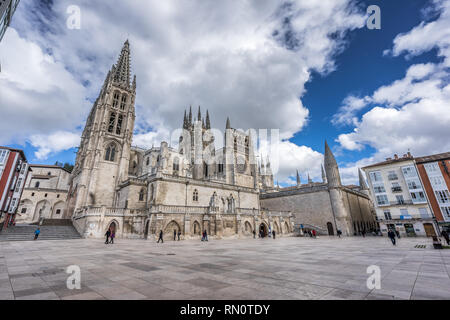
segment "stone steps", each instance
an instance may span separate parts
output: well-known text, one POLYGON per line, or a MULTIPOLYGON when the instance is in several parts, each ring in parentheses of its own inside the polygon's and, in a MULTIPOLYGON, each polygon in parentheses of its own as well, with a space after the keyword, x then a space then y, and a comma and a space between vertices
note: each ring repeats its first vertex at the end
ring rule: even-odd
MULTIPOLYGON (((76 239, 80 239, 81 237, 74 227, 72 225, 56 226, 50 225, 52 226, 41 226, 40 228, 41 232, 37 240, 59 240, 76 239)), ((0 241, 29 241, 34 239, 34 233, 37 227, 33 225, 18 225, 4 229, 0 233, 0 241)))

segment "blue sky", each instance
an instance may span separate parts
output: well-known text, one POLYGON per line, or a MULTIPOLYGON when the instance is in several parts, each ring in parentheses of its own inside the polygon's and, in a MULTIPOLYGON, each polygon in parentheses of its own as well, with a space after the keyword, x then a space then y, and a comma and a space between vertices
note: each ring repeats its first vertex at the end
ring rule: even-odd
POLYGON ((357 182, 357 168, 396 153, 402 154, 409 150, 415 155, 449 151, 448 131, 450 120, 441 113, 448 109, 449 35, 445 30, 448 26, 449 1, 412 0, 392 1, 293 1, 288 5, 269 0, 243 8, 233 2, 211 7, 195 1, 178 7, 170 2, 163 4, 151 1, 147 4, 134 3, 127 7, 127 19, 123 19, 121 3, 80 1, 82 29, 69 31, 66 26, 68 1, 21 2, 8 32, 0 46, 3 73, 0 77, 0 101, 5 112, 5 131, 0 133, 0 143, 24 149, 28 159, 35 163, 74 162, 76 149, 84 121, 110 67, 116 60, 124 39, 130 38, 132 54, 132 67, 138 79, 134 144, 150 146, 166 139, 172 130, 181 124, 184 109, 190 104, 210 110, 213 126, 223 129, 226 116, 230 116, 233 127, 279 128, 282 140, 277 178, 283 186, 293 182, 296 168, 304 178, 309 173, 320 181, 320 165, 325 138, 335 153, 345 183, 357 182), (370 30, 365 27, 365 9, 373 3, 381 7, 381 30, 370 30), (18 50, 29 52, 17 57, 18 50), (22 118, 13 113, 20 109, 22 118), (424 127, 423 118, 432 128, 424 127), (22 67, 20 58, 28 63, 22 67))

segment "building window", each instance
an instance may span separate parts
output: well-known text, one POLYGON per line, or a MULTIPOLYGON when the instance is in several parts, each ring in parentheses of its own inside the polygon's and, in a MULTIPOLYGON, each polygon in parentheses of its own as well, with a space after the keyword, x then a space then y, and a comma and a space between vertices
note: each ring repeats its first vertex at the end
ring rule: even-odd
POLYGON ((123 110, 125 109, 127 99, 127 95, 125 94, 123 95, 122 96, 120 108, 123 110))
POLYGON ((61 197, 59 196, 61 195, 57 194, 57 198, 61 197))
POLYGON ((113 102, 113 106, 115 109, 118 105, 120 95, 119 92, 115 91, 117 92, 114 92, 113 102))
POLYGON ((421 216, 421 218, 428 218, 431 216, 429 216, 427 208, 419 208, 419 212, 421 216))
POLYGON ((25 214, 27 210, 27 208, 22 208, 21 211, 22 214, 25 214))
POLYGON ((219 173, 223 173, 223 169, 224 169, 223 163, 219 163, 218 166, 218 171, 219 173))
POLYGON ((5 161, 9 152, 8 150, 2 149, 4 150, 0 150, 0 164, 3 164, 5 161))
POLYGON ((154 198, 154 187, 152 184, 150 187, 150 200, 151 202, 154 198))
POLYGON ((48 197, 46 196, 49 194, 45 193, 44 197, 48 197))
POLYGON ((417 175, 415 170, 413 166, 409 166, 407 167, 403 167, 402 170, 403 174, 405 178, 414 177, 418 176, 417 175))
POLYGON ((442 206, 441 208, 443 215, 447 217, 448 218, 450 218, 450 206, 442 206))
POLYGON ((116 113, 112 112, 111 112, 109 121, 108 132, 113 133, 114 128, 115 124, 116 117, 116 113))
POLYGON ((392 220, 392 218, 391 214, 389 210, 385 210, 384 213, 384 215, 386 220, 392 220))
POLYGON ((179 158, 177 157, 175 157, 173 161, 173 171, 177 171, 178 173, 179 169, 179 158))
POLYGON ((34 191, 31 195, 33 197, 35 195, 34 191))
POLYGON ((114 162, 116 150, 115 144, 113 143, 107 147, 105 155, 105 160, 108 161, 114 162))
POLYGON ((396 195, 397 204, 402 204, 406 203, 404 201, 403 195, 396 195))
POLYGON ((51 172, 48 172, 47 175, 50 176, 51 174, 51 172))
POLYGON ((193 193, 193 201, 198 201, 198 192, 196 188, 193 193))
POLYGON ((56 214, 60 214, 61 212, 60 208, 59 210, 58 208, 56 211, 56 214))
POLYGON ((376 172, 370 172, 369 175, 372 182, 372 183, 381 182, 382 182, 382 177, 380 172, 378 171, 374 171, 376 172))
POLYGON ((148 156, 146 160, 146 165, 148 166, 150 162, 150 158, 148 156))
POLYGON ((377 193, 384 193, 386 192, 384 186, 379 185, 377 186, 372 187, 374 188, 374 192, 377 193))
POLYGON ((408 216, 409 214, 407 209, 400 209, 400 214, 403 216, 408 216))
POLYGON ((447 190, 442 190, 440 191, 435 191, 435 194, 437 199, 440 204, 450 203, 450 198, 449 191, 447 190))
POLYGON ((39 181, 35 183, 35 188, 39 188, 40 184, 40 182, 39 181))
POLYGON ((438 163, 427 163, 429 164, 425 164, 424 166, 428 174, 433 173, 435 173, 439 171, 439 167, 438 163))
POLYGON ((388 179, 391 180, 397 180, 398 178, 398 177, 395 171, 389 171, 388 174, 388 179))
POLYGON ((19 192, 20 191, 20 187, 22 182, 22 178, 19 178, 17 183, 16 186, 15 192, 19 192))
POLYGON ((144 189, 141 189, 139 193, 139 201, 144 201, 144 189))
POLYGON ((119 135, 121 134, 121 131, 123 119, 123 115, 119 114, 118 117, 118 119, 116 129, 116 134, 119 135))
POLYGON ((376 196, 377 204, 380 205, 385 205, 389 204, 388 199, 386 195, 378 195, 376 196))

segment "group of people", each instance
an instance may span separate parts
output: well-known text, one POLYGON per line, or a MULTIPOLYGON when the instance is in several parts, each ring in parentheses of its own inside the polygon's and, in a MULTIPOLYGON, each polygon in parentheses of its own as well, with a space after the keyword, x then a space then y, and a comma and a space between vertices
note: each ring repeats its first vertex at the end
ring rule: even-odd
MULTIPOLYGON (((178 233, 176 229, 174 229, 173 235, 173 239, 175 242, 178 238, 178 241, 180 241, 181 232, 179 229, 178 233)), ((205 229, 202 234, 201 242, 202 241, 208 241, 207 231, 205 229)), ((160 230, 159 235, 159 237, 157 243, 158 243, 161 241, 162 244, 164 242, 163 237, 163 230, 160 230)))
MULTIPOLYGON (((264 230, 261 229, 258 234, 259 239, 260 238, 264 238, 266 235, 264 231, 264 230)), ((269 232, 269 237, 271 233, 272 236, 274 240, 276 237, 276 233, 274 229, 273 231, 269 232)), ((256 232, 257 231, 253 230, 253 237, 256 238, 256 232)))
POLYGON ((105 232, 106 239, 105 244, 113 244, 114 242, 115 235, 115 231, 113 230, 108 229, 106 233, 105 232))

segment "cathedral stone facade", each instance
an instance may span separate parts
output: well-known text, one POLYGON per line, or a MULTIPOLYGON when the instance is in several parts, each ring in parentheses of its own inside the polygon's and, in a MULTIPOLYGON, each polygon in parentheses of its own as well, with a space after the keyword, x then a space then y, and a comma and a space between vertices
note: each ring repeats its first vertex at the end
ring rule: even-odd
POLYGON ((211 129, 208 110, 204 118, 199 108, 197 118, 193 118, 192 109, 185 113, 178 148, 174 149, 164 142, 147 150, 131 146, 135 116, 136 76, 131 82, 130 67, 130 47, 126 40, 117 62, 108 73, 100 93, 92 108, 85 125, 71 178, 66 204, 66 214, 71 217, 75 227, 85 237, 102 237, 108 228, 115 230, 116 236, 130 238, 145 238, 154 237, 162 230, 168 239, 173 238, 173 232, 181 232, 182 238, 197 238, 205 229, 212 238, 253 236, 253 231, 266 233, 274 229, 281 236, 293 234, 294 217, 290 211, 260 209, 260 189, 273 187, 273 179, 269 162, 263 170, 256 165, 253 142, 251 135, 232 128, 227 118, 223 148, 215 149, 215 141, 211 129))

